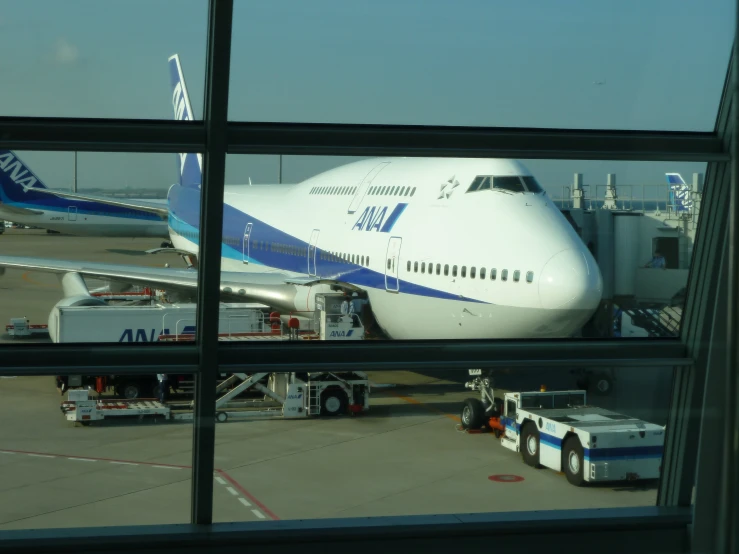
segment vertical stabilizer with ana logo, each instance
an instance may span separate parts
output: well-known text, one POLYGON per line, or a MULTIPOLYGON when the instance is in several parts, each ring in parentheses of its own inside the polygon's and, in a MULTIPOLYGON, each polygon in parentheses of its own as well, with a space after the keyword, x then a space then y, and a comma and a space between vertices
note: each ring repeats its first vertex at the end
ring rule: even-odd
MULTIPOLYGON (((170 79, 172 90, 172 103, 174 114, 174 119, 178 121, 192 121, 194 117, 179 57, 176 53, 168 59, 170 79)), ((180 185, 186 188, 200 188, 202 179, 202 155, 198 153, 179 153, 178 158, 178 169, 180 185)))
POLYGON ((683 179, 679 173, 666 173, 667 182, 670 188, 670 203, 673 207, 675 211, 679 212, 690 211, 692 207, 691 188, 683 179))
POLYGON ((15 153, 9 150, 0 150, 0 200, 6 204, 25 207, 30 204, 53 202, 55 197, 47 193, 35 192, 35 189, 47 189, 43 182, 18 157, 15 153))
MULTIPOLYGON (((202 181, 202 155, 198 153, 179 153, 177 157, 178 182, 169 188, 168 197, 169 216, 168 225, 171 233, 182 236, 188 236, 192 242, 197 243, 197 236, 199 232, 200 208, 200 192, 202 181)), ((194 121, 194 116, 188 93, 180 60, 179 55, 175 54, 168 58, 168 64, 171 89, 171 102, 175 121, 194 121)))

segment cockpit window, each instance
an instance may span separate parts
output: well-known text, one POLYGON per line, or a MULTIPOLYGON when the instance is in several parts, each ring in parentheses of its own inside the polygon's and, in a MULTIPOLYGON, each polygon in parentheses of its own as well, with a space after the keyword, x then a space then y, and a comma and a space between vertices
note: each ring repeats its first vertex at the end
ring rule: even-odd
POLYGON ((474 179, 472 183, 468 189, 467 192, 473 192, 478 190, 484 178, 484 177, 479 176, 474 179))
POLYGON ((522 176, 523 181, 526 186, 528 192, 536 193, 540 193, 544 192, 544 190, 533 176, 522 176))
POLYGON ((493 189, 499 189, 508 190, 512 192, 525 192, 523 184, 518 176, 495 176, 493 179, 493 189))
POLYGON ((544 193, 543 189, 533 176, 476 176, 466 193, 487 190, 503 190, 516 193, 521 193, 528 192, 536 194, 544 193))

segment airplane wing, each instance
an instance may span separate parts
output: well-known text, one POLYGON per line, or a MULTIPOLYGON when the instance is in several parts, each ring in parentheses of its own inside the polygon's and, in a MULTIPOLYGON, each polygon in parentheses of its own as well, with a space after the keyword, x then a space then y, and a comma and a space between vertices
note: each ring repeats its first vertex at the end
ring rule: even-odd
MULTIPOLYGON (((195 293, 197 286, 197 272, 190 269, 146 267, 116 264, 59 260, 44 258, 0 256, 0 276, 4 273, 6 268, 59 274, 77 273, 84 277, 183 292, 195 293)), ((281 273, 256 273, 222 272, 220 287, 222 297, 230 297, 262 303, 273 306, 285 305, 289 307, 295 295, 296 285, 288 282, 289 277, 281 273)))
POLYGON ((5 214, 9 216, 16 215, 41 215, 45 212, 26 208, 17 207, 3 203, 0 203, 0 215, 5 214))
POLYGON ((33 188, 34 192, 44 193, 63 198, 94 202, 132 209, 144 211, 157 215, 162 219, 166 221, 168 218, 168 209, 166 200, 152 200, 148 201, 140 200, 122 200, 105 197, 100 197, 75 193, 38 188, 33 188))

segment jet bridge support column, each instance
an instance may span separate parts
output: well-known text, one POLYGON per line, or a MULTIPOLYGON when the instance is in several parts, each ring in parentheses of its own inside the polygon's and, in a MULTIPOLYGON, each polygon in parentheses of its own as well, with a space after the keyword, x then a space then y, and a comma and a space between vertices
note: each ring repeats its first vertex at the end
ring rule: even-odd
POLYGON ((616 174, 611 174, 609 173, 607 177, 607 182, 605 195, 605 199, 603 209, 608 210, 613 210, 617 209, 616 174))
POLYGON ((614 215, 609 209, 596 210, 596 228, 597 246, 596 259, 602 275, 603 283, 603 292, 600 307, 594 318, 594 324, 599 337, 613 337, 613 302, 615 271, 615 258, 614 215))
POLYGON ((582 209, 583 193, 583 174, 579 173, 575 173, 574 178, 572 191, 572 195, 573 209, 582 209))

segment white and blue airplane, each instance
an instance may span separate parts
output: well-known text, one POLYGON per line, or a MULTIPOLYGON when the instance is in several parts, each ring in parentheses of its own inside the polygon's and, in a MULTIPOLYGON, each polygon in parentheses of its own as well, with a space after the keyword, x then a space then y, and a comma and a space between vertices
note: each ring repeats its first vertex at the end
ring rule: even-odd
MULTIPOLYGON (((220 292, 222 300, 259 302, 285 313, 309 315, 315 308, 315 293, 343 290, 364 297, 381 330, 391 339, 566 338, 579 330, 597 310, 602 296, 602 276, 590 251, 523 164, 506 159, 455 159, 385 158, 363 160, 332 169, 294 185, 226 185, 225 191, 220 292)), ((79 275, 121 283, 150 286, 191 295, 198 284, 196 270, 0 256, 0 267, 79 275)), ((202 160, 199 154, 179 154, 179 180, 168 191, 168 228, 176 250, 197 256, 199 243, 202 160)), ((175 120, 189 120, 193 115, 178 55, 169 58, 175 120)))
POLYGON ((79 236, 136 237, 157 237, 168 238, 166 200, 136 201, 140 204, 136 207, 111 199, 52 190, 11 150, 0 150, 0 218, 21 224, 79 236))

